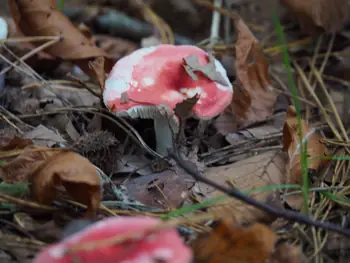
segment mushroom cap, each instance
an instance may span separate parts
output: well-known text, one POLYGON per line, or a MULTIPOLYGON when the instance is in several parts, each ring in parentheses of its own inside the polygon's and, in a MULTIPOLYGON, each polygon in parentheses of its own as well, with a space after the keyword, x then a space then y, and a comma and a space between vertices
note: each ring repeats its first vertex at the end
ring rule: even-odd
POLYGON ((0 17, 0 39, 6 39, 8 35, 8 25, 6 20, 2 17, 0 17))
POLYGON ((164 229, 157 231, 137 240, 111 246, 100 247, 90 250, 82 250, 74 252, 70 254, 65 254, 65 250, 74 244, 82 244, 85 242, 98 241, 130 232, 137 234, 137 232, 154 225, 160 221, 156 219, 145 217, 113 217, 105 219, 94 224, 78 233, 74 234, 61 242, 50 246, 37 255, 32 263, 68 263, 75 262, 94 263, 154 263, 159 261, 167 263, 190 263, 192 259, 192 251, 183 242, 176 229, 164 229))
POLYGON ((105 89, 103 95, 104 103, 110 111, 117 113, 126 113, 132 117, 139 117, 140 112, 144 107, 149 108, 163 106, 167 107, 170 113, 175 108, 176 104, 181 102, 185 99, 190 98, 197 94, 201 96, 193 109, 194 116, 203 119, 209 119, 217 115, 228 106, 232 99, 233 89, 227 75, 226 71, 220 62, 215 59, 215 68, 222 76, 228 85, 226 86, 211 80, 200 72, 196 72, 198 79, 194 81, 184 68, 184 58, 193 55, 197 56, 199 64, 202 66, 209 62, 209 57, 208 53, 201 49, 194 46, 186 45, 173 45, 163 44, 153 47, 142 48, 124 57, 117 62, 110 73, 105 83, 105 89))

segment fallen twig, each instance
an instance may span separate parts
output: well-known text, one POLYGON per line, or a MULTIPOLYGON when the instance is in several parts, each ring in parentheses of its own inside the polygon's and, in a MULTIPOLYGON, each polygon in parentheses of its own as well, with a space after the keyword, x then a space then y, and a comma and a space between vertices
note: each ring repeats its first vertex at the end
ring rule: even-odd
POLYGON ((222 192, 243 202, 253 206, 263 211, 271 214, 277 217, 280 217, 288 220, 315 227, 336 232, 345 236, 350 237, 350 230, 342 227, 339 225, 328 222, 323 222, 315 220, 307 216, 300 213, 289 210, 283 209, 266 204, 256 200, 241 192, 240 190, 232 188, 230 189, 202 176, 195 165, 191 162, 187 160, 184 160, 178 152, 173 152, 169 151, 169 156, 175 160, 177 164, 187 172, 195 179, 212 187, 222 192))

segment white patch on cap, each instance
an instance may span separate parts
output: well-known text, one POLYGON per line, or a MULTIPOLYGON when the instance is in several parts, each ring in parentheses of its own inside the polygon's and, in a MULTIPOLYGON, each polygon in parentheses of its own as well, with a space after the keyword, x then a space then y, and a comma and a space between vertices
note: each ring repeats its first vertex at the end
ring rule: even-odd
POLYGON ((202 90, 203 89, 199 86, 196 87, 192 89, 189 89, 187 93, 188 97, 194 97, 196 94, 201 95, 202 90))
POLYGON ((105 90, 103 96, 105 105, 107 101, 109 101, 120 98, 122 93, 128 91, 130 88, 130 86, 137 88, 139 84, 138 80, 133 79, 133 69, 136 65, 140 63, 145 56, 155 51, 157 47, 150 47, 146 48, 142 48, 135 51, 119 60, 114 66, 108 78, 105 83, 105 90))
POLYGON ((139 83, 137 83, 139 82, 135 80, 131 80, 130 83, 133 87, 137 88, 139 83))
POLYGON ((218 88, 222 90, 226 91, 228 90, 233 91, 233 88, 231 83, 227 75, 227 73, 225 69, 221 63, 216 58, 214 61, 216 70, 222 75, 226 82, 227 82, 228 86, 225 86, 220 84, 216 82, 218 88))
POLYGON ((153 258, 149 255, 145 253, 140 253, 142 254, 137 255, 137 257, 132 260, 132 263, 154 263, 154 262, 153 258))
POLYGON ((8 25, 5 19, 1 17, 0 18, 0 39, 6 39, 8 35, 8 25))
POLYGON ((107 225, 105 221, 102 220, 94 224, 94 230, 102 229, 107 225))
POLYGON ((149 77, 144 77, 142 81, 145 86, 149 86, 154 85, 155 81, 153 78, 149 77))
POLYGON ((188 90, 187 88, 180 88, 180 90, 179 90, 182 94, 186 94, 188 90))
POLYGON ((166 261, 166 262, 171 260, 174 255, 173 251, 171 249, 167 248, 157 248, 153 253, 153 258, 157 259, 158 260, 166 261))
POLYGON ((162 99, 168 101, 179 100, 183 100, 184 98, 184 96, 180 93, 178 91, 172 90, 167 93, 162 95, 162 99))
POLYGON ((103 94, 104 104, 105 102, 106 106, 108 101, 112 101, 116 99, 120 99, 122 93, 127 91, 130 89, 130 85, 128 83, 125 79, 116 79, 110 78, 106 80, 105 85, 105 90, 103 94))
POLYGON ((65 250, 64 246, 60 245, 53 247, 48 250, 48 254, 53 258, 55 259, 59 259, 63 257, 65 252, 65 250))

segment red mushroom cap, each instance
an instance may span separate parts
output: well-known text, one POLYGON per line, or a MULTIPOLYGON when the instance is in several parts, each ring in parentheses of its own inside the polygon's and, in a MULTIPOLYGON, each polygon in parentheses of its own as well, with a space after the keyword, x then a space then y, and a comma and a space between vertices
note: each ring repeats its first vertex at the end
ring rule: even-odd
POLYGON ((142 106, 157 106, 161 104, 167 104, 170 109, 174 109, 177 103, 178 103, 197 94, 201 96, 193 109, 193 113, 199 118, 204 119, 209 119, 219 114, 231 102, 233 91, 232 86, 227 76, 226 71, 219 61, 215 59, 215 68, 224 78, 227 86, 221 84, 212 80, 200 73, 197 74, 198 79, 194 81, 184 68, 184 58, 193 55, 197 56, 200 65, 203 66, 209 62, 209 58, 208 53, 194 46, 185 45, 179 46, 163 44, 154 47, 142 48, 119 60, 115 65, 106 81, 103 95, 106 106, 113 112, 130 112, 142 106), (127 94, 126 99, 122 97, 123 92, 127 94))
POLYGON ((150 234, 139 240, 132 241, 127 244, 116 244, 112 246, 99 247, 92 250, 80 250, 69 254, 65 254, 66 249, 75 244, 82 244, 85 242, 97 241, 131 232, 137 234, 137 232, 157 224, 160 220, 146 217, 113 217, 98 222, 58 243, 47 248, 37 255, 32 263, 70 263, 74 262, 95 263, 153 263, 161 261, 167 263, 190 263, 192 259, 192 251, 185 245, 175 229, 163 229, 150 234))

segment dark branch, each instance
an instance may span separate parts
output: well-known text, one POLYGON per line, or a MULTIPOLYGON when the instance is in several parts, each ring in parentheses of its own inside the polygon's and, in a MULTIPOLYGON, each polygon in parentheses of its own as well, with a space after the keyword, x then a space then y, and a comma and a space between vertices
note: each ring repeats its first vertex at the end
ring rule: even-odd
POLYGON ((339 225, 327 222, 323 222, 315 220, 310 217, 304 215, 300 213, 289 210, 274 207, 265 203, 256 200, 246 195, 240 191, 236 189, 230 189, 219 184, 202 176, 198 170, 195 164, 189 161, 182 159, 181 155, 177 152, 170 152, 169 156, 173 158, 179 166, 183 168, 187 172, 195 179, 212 187, 226 194, 239 200, 255 207, 263 211, 271 214, 277 217, 280 217, 285 219, 303 224, 336 232, 345 236, 350 237, 350 229, 343 228, 339 225))

